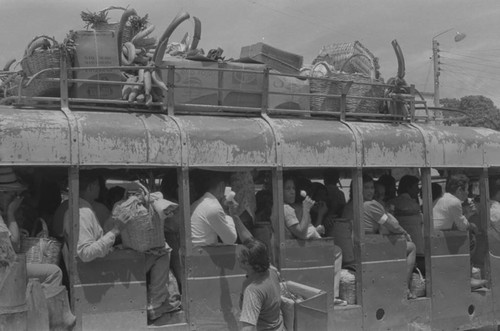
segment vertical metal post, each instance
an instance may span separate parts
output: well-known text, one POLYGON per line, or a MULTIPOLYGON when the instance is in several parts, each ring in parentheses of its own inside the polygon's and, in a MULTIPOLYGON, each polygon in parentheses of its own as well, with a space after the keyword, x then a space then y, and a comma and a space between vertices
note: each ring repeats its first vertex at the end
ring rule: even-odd
POLYGON ((263 72, 263 85, 262 83, 263 89, 262 93, 261 106, 261 113, 266 114, 268 113, 269 93, 269 68, 265 68, 263 72))
POLYGON ((422 188, 423 212, 423 224, 424 246, 425 269, 426 285, 426 297, 432 297, 432 265, 431 261, 432 253, 432 242, 431 240, 434 228, 433 223, 433 214, 432 210, 433 206, 432 195, 432 189, 431 168, 422 168, 421 171, 422 176, 421 180, 422 188))
POLYGON ((346 113, 347 99, 347 95, 353 83, 353 81, 350 81, 344 84, 341 90, 340 108, 341 112, 341 113, 340 117, 341 121, 345 121, 346 113))
POLYGON ((410 94, 411 94, 413 98, 412 99, 410 102, 410 121, 413 122, 414 122, 415 118, 415 86, 416 85, 412 84, 410 86, 410 94))
POLYGON ((175 107, 174 91, 175 85, 175 66, 168 66, 167 69, 167 86, 168 90, 167 95, 167 111, 168 115, 172 116, 174 115, 175 107))
MULTIPOLYGON (((222 90, 224 86, 223 84, 224 82, 224 77, 225 71, 221 70, 218 70, 217 73, 217 80, 218 78, 217 84, 218 88, 217 93, 217 101, 219 106, 222 105, 223 105, 224 93, 222 90)), ((224 63, 220 62, 218 64, 218 68, 223 69, 225 65, 224 63)), ((230 73, 233 74, 233 72, 230 73)))
POLYGON ((284 211, 283 194, 283 175, 282 168, 278 167, 278 168, 272 170, 272 178, 273 200, 273 214, 277 216, 272 221, 276 223, 273 224, 273 228, 278 230, 275 232, 278 234, 273 248, 274 252, 273 256, 278 260, 275 261, 277 268, 282 268, 286 257, 285 246, 286 248, 285 239, 284 211), (277 251, 280 254, 276 254, 277 251))
POLYGON ((71 225, 69 229, 68 248, 69 252, 68 257, 68 270, 70 289, 71 293, 70 298, 70 303, 77 318, 77 324, 75 328, 77 330, 82 330, 81 308, 76 306, 74 288, 76 281, 76 256, 79 233, 79 170, 78 165, 71 165, 68 171, 68 183, 69 191, 68 212, 70 216, 71 225))
POLYGON ((363 266, 364 240, 364 227, 362 226, 363 204, 363 191, 362 168, 355 168, 352 172, 352 188, 353 192, 352 196, 353 200, 353 213, 352 228, 354 252, 354 256, 356 268, 356 305, 362 305, 362 287, 363 281, 362 277, 363 273, 363 266))
POLYGON ((181 262, 184 258, 183 268, 181 270, 181 279, 185 281, 182 285, 182 303, 184 308, 186 319, 189 323, 190 319, 189 285, 187 281, 191 272, 191 254, 192 250, 191 233, 190 208, 189 172, 187 166, 183 166, 177 169, 178 190, 179 196, 179 203, 181 207, 180 211, 180 222, 185 226, 180 226, 179 230, 180 232, 180 252, 181 262))
POLYGON ((491 284, 491 270, 490 261, 489 246, 488 227, 491 221, 490 212, 490 206, 489 185, 488 168, 483 168, 480 177, 480 206, 479 210, 480 220, 480 230, 479 232, 483 234, 485 238, 481 238, 488 249, 485 254, 485 255, 480 258, 484 258, 484 274, 482 278, 490 280, 491 284))
POLYGON ((69 108, 69 104, 68 81, 68 77, 67 64, 66 59, 67 51, 63 50, 62 52, 61 50, 60 65, 60 98, 61 108, 63 109, 67 109, 69 108))

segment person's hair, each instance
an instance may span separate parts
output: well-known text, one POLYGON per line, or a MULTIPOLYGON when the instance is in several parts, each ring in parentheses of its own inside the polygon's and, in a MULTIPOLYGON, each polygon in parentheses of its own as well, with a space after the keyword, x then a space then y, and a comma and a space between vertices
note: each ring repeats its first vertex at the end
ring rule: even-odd
POLYGON ((494 181, 493 179, 489 181, 489 193, 490 199, 494 197, 496 195, 500 188, 497 184, 495 180, 494 181))
POLYGON ((322 184, 317 182, 313 182, 311 186, 311 198, 316 201, 318 201, 318 195, 322 194, 321 193, 321 192, 325 194, 325 196, 328 195, 328 190, 326 186, 322 184))
POLYGON ((456 174, 448 177, 446 184, 446 192, 453 194, 460 188, 464 189, 467 192, 469 180, 467 176, 463 174, 456 174))
POLYGON ((165 198, 168 199, 178 200, 178 186, 177 173, 175 169, 169 169, 169 170, 165 172, 161 182, 160 190, 165 198))
POLYGON ((442 196, 443 191, 441 185, 437 183, 432 183, 431 185, 431 189, 432 201, 434 201, 442 196))
POLYGON ((195 190, 202 194, 216 188, 222 181, 225 184, 229 182, 227 173, 223 172, 216 171, 202 170, 194 172, 192 178, 195 183, 195 190))
POLYGON ((385 201, 390 200, 396 197, 396 181, 394 177, 392 175, 388 174, 384 174, 379 177, 378 182, 385 186, 385 201))
POLYGON ((270 266, 269 253, 268 255, 267 247, 264 243, 257 239, 252 238, 245 241, 241 250, 239 253, 239 259, 248 263, 252 268, 256 272, 260 273, 264 272, 268 270, 270 266))
MULTIPOLYGON (((367 183, 372 182, 375 184, 373 177, 367 174, 363 174, 362 177, 362 182, 363 184, 367 183)), ((349 194, 349 200, 351 201, 353 198, 353 180, 351 180, 349 194)))
POLYGON ((337 170, 333 169, 326 169, 323 173, 323 180, 325 185, 336 185, 339 181, 339 174, 337 170))
POLYGON ((126 191, 127 190, 123 187, 119 186, 115 186, 111 188, 110 188, 108 192, 108 206, 111 210, 112 209, 115 203, 123 199, 126 191))
POLYGON ((80 171, 79 178, 79 189, 80 193, 85 192, 90 185, 94 183, 99 181, 99 177, 97 173, 91 170, 82 170, 84 171, 80 171))
POLYGON ((418 185, 419 181, 420 181, 418 177, 410 175, 405 175, 400 179, 397 191, 398 195, 400 195, 408 192, 411 187, 415 185, 418 185))

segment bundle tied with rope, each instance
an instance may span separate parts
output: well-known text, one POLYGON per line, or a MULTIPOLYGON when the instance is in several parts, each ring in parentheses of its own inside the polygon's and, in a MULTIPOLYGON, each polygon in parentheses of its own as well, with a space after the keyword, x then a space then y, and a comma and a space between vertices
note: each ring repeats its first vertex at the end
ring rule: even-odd
POLYGON ((112 215, 113 219, 125 223, 126 227, 121 232, 123 246, 141 252, 145 252, 152 249, 161 249, 166 248, 166 243, 164 233, 164 228, 165 218, 170 216, 177 209, 178 205, 163 198, 162 192, 157 192, 151 193, 147 192, 142 196, 133 195, 124 200, 117 202, 113 208, 112 215))
POLYGON ((310 91, 312 95, 310 105, 312 111, 322 111, 341 112, 341 101, 339 96, 348 88, 345 110, 346 112, 367 113, 378 113, 384 100, 378 98, 382 98, 384 94, 384 86, 376 84, 383 84, 382 78, 376 78, 376 69, 372 60, 370 76, 360 72, 352 73, 347 73, 345 68, 355 59, 359 57, 367 57, 362 54, 354 54, 347 59, 339 70, 325 61, 318 62, 310 69, 301 69, 302 75, 309 77, 310 83, 310 91), (325 95, 335 95, 339 97, 328 97, 325 95), (359 98, 357 97, 363 97, 368 99, 359 98))

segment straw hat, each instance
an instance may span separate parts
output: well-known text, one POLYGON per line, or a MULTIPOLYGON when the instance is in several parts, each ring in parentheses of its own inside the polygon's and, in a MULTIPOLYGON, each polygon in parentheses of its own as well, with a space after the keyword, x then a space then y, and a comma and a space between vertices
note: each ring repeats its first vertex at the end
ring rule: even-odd
POLYGON ((21 191, 26 189, 26 187, 19 182, 12 168, 10 167, 0 167, 0 191, 21 191))

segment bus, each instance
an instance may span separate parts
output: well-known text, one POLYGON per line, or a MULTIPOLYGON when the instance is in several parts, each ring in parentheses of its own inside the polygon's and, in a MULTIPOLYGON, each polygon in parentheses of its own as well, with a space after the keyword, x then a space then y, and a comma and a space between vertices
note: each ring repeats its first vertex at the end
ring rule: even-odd
MULTIPOLYGON (((192 202, 192 174, 198 170, 210 170, 228 173, 251 172, 256 183, 265 177, 272 191, 274 214, 271 245, 272 261, 283 278, 321 291, 322 297, 295 305, 295 330, 465 330, 488 327, 494 330, 500 322, 500 285, 496 276, 500 273, 500 243, 490 240, 486 234, 489 221, 488 180, 500 171, 500 133, 489 129, 438 125, 428 116, 416 116, 416 109, 423 106, 414 92, 403 96, 409 111, 406 115, 346 112, 346 99, 363 97, 350 95, 348 90, 323 96, 340 100, 340 110, 315 111, 309 107, 311 94, 293 91, 276 91, 269 84, 280 77, 307 84, 308 78, 240 67, 202 66, 191 67, 189 62, 157 66, 167 81, 168 93, 150 107, 125 101, 74 97, 68 92, 70 85, 79 82, 67 74, 79 68, 60 67, 60 92, 58 97, 13 96, 11 104, 0 106, 0 166, 11 166, 17 173, 36 174, 58 182, 67 192, 72 222, 68 241, 69 261, 66 266, 71 307, 77 318, 75 330, 238 330, 240 290, 246 274, 236 261, 237 244, 194 247, 191 242, 190 206, 192 202), (89 169, 100 170, 107 179, 129 181, 140 180, 154 187, 166 173, 174 173, 178 187, 180 226, 179 258, 182 266, 179 282, 182 290, 182 312, 148 325, 146 311, 146 279, 144 254, 130 250, 117 249, 105 257, 83 263, 76 255, 78 228, 79 172, 89 169), (335 243, 334 235, 315 240, 286 239, 283 205, 283 179, 287 173, 300 171, 312 179, 319 179, 326 169, 338 170, 343 181, 352 182, 353 217, 350 235, 355 273, 354 302, 344 305, 334 305, 335 243), (375 177, 385 173, 417 173, 421 179, 423 214, 421 258, 425 267, 425 295, 414 299, 406 298, 406 270, 404 241, 401 237, 365 234, 362 225, 362 177, 365 172, 375 177), (479 185, 479 204, 480 252, 471 258, 468 232, 438 231, 433 228, 431 185, 437 172, 442 177, 457 171, 465 173, 479 185), (192 102, 176 95, 194 87, 174 81, 181 70, 215 73, 215 86, 197 88, 214 90, 215 97, 192 102), (471 291, 470 282, 471 263, 479 268, 488 285, 484 291, 471 291), (260 76, 260 85, 251 90, 241 77, 260 76), (270 106, 273 95, 290 100, 270 106), (234 82, 235 77, 241 78, 237 85, 225 84, 226 79, 234 82), (223 97, 233 91, 232 99, 223 97)), ((114 82, 87 80, 86 83, 106 86, 114 82)), ((379 97, 384 102, 402 102, 390 96, 379 97)), ((114 71, 121 67, 103 68, 114 71)))

